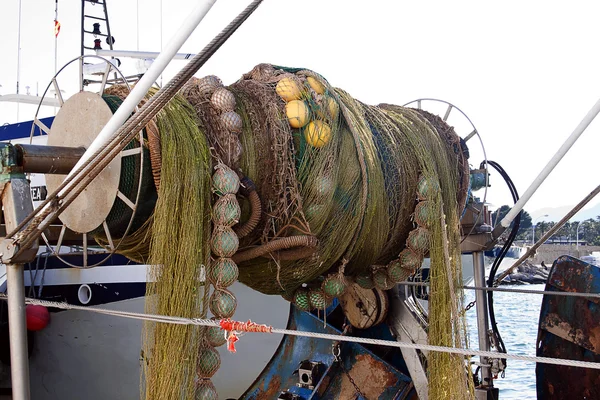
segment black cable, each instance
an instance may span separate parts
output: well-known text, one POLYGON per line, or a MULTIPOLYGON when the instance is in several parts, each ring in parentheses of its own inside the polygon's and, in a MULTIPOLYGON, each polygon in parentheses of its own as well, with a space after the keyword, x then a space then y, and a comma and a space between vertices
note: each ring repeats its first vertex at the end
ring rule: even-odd
MULTIPOLYGON (((487 283, 490 288, 494 286, 494 279, 498 269, 515 239, 519 230, 521 220, 522 212, 521 210, 515 219, 509 235, 500 252, 494 261, 491 268, 487 283)), ((488 312, 490 319, 491 327, 494 334, 498 341, 498 352, 507 353, 506 348, 499 331, 496 320, 493 299, 493 293, 491 290, 488 294, 488 312)), ((488 160, 487 163, 499 172, 505 181, 511 193, 514 202, 518 202, 519 196, 516 187, 507 173, 498 163, 488 160)), ((502 376, 504 377, 504 371, 506 367, 506 359, 501 359, 503 367, 503 372, 502 376)))

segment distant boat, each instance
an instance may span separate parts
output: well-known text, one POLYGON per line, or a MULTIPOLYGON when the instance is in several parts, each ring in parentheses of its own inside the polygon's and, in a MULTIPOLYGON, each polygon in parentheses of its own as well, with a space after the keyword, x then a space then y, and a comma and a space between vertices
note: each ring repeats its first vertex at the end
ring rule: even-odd
POLYGON ((580 257, 581 260, 585 262, 596 266, 600 266, 600 252, 598 251, 594 251, 591 255, 580 257))
MULTIPOLYGON (((510 258, 519 259, 526 251, 527 248, 515 245, 512 245, 509 249, 505 257, 510 258)), ((493 249, 484 252, 485 256, 494 258, 498 256, 503 246, 497 245, 493 249)))

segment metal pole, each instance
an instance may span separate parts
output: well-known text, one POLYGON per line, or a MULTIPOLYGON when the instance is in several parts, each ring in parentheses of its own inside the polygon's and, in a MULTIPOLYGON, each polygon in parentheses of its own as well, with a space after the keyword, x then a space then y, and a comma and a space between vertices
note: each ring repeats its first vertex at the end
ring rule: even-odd
POLYGON ((556 166, 594 119, 600 111, 600 98, 582 120, 548 163, 513 207, 502 220, 498 226, 493 230, 494 237, 498 237, 505 229, 509 227, 511 223, 536 191, 556 166))
POLYGON ((581 223, 579 220, 578 223, 576 233, 576 245, 577 257, 579 257, 579 228, 581 224, 581 223))
MULTIPOLYGON (((160 54, 160 52, 140 51, 118 50, 111 50, 101 49, 95 51, 97 56, 110 57, 126 58, 143 59, 156 59, 160 54)), ((176 53, 172 59, 175 60, 190 60, 197 54, 193 53, 176 53)))
POLYGON ((25 308, 25 296, 23 264, 12 264, 6 266, 7 270, 8 312, 10 351, 11 366, 12 400, 30 400, 29 373, 27 339, 25 308))
MULTIPOLYGON (((17 38, 18 43, 17 66, 17 73, 16 92, 17 96, 20 92, 20 74, 21 52, 21 14, 22 4, 21 0, 19 0, 18 7, 18 40, 17 38)), ((19 104, 17 101, 17 122, 19 119, 19 104)))
MULTIPOLYGON (((3 243, 1 258, 14 261, 8 261, 6 266, 7 274, 8 313, 12 391, 12 400, 30 400, 29 374, 26 321, 25 310, 25 293, 23 263, 31 261, 35 258, 38 248, 37 240, 31 246, 25 249, 22 258, 14 259, 8 254, 14 251, 14 244, 3 243)), ((3 150, 4 155, 3 162, 5 169, 9 171, 10 181, 5 181, 2 188, 2 197, 3 214, 7 230, 13 230, 23 218, 33 212, 30 183, 14 164, 16 157, 14 147, 6 146, 3 150)))
MULTIPOLYGON (((479 349, 483 351, 490 351, 490 346, 488 336, 489 327, 488 318, 488 309, 486 293, 481 290, 476 290, 476 308, 479 349)), ((480 251, 473 253, 474 282, 476 287, 481 287, 486 286, 485 279, 484 253, 480 251)), ((490 362, 487 357, 479 357, 482 365, 481 370, 482 384, 486 390, 493 387, 491 370, 489 366, 490 362)))

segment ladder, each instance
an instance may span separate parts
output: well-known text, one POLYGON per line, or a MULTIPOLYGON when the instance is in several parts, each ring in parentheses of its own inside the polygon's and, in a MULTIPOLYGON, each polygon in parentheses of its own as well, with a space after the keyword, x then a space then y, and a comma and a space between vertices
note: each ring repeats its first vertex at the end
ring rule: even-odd
POLYGON ((108 45, 110 50, 113 50, 114 38, 111 33, 107 9, 106 0, 82 0, 82 5, 81 10, 82 14, 81 29, 81 55, 86 54, 86 50, 93 51, 101 48, 102 42, 98 37, 103 37, 108 45), (86 13, 86 2, 88 7, 88 13, 86 13), (99 11, 97 6, 100 6, 100 10, 99 11))

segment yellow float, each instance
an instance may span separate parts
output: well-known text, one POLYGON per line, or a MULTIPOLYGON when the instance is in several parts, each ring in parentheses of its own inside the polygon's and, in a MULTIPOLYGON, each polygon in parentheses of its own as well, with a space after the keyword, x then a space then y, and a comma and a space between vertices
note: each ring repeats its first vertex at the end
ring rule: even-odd
POLYGON ((338 115, 339 111, 339 106, 333 98, 329 96, 325 96, 322 101, 320 108, 316 113, 317 117, 324 120, 331 121, 335 121, 338 115))
POLYGON ((312 77, 308 76, 310 77, 307 77, 307 81, 310 86, 316 93, 321 94, 321 95, 325 93, 325 88, 323 84, 316 79, 312 77))
POLYGON ((285 77, 278 82, 276 86, 276 92, 284 101, 288 102, 294 100, 300 99, 302 96, 302 91, 300 86, 295 79, 291 78, 285 77))
POLYGON ((304 132, 305 139, 309 145, 319 148, 327 144, 331 139, 331 130, 330 126, 326 123, 322 121, 311 121, 307 126, 304 132))
POLYGON ((310 118, 310 112, 309 108, 306 103, 302 100, 292 100, 286 104, 285 109, 288 120, 291 127, 296 128, 300 128, 305 126, 309 122, 310 118))

